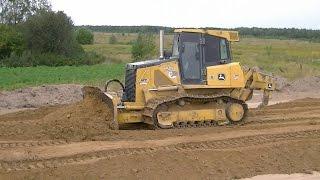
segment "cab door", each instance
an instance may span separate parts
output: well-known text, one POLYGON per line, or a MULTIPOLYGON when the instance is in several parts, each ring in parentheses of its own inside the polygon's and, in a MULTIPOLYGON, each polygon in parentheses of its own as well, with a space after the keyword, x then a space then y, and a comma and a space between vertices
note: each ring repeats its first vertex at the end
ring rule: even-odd
POLYGON ((203 79, 202 70, 203 64, 202 60, 201 35, 202 34, 196 33, 181 33, 179 37, 179 62, 181 73, 181 78, 182 84, 203 84, 203 79))

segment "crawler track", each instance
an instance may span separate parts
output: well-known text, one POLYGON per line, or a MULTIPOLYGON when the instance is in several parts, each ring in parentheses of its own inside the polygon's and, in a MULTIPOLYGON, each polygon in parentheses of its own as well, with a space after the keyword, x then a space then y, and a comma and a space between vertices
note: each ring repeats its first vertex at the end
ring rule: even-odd
POLYGON ((236 123, 236 122, 232 123, 227 121, 222 124, 226 124, 231 125, 238 124, 242 124, 245 119, 247 114, 248 108, 247 104, 242 101, 225 96, 225 94, 219 94, 215 95, 192 95, 181 97, 178 96, 174 97, 170 97, 166 99, 156 99, 148 103, 147 107, 144 111, 144 116, 149 119, 149 121, 153 122, 154 127, 157 128, 161 128, 165 129, 174 128, 180 129, 181 128, 186 128, 207 127, 216 126, 220 124, 215 120, 207 121, 187 121, 189 120, 178 122, 174 122, 172 126, 161 125, 158 121, 157 117, 157 113, 161 112, 161 107, 164 106, 177 106, 179 100, 182 100, 191 103, 197 103, 202 102, 200 103, 214 102, 216 103, 221 100, 225 103, 225 107, 228 102, 235 102, 240 104, 243 106, 244 112, 243 120, 240 121, 236 123))

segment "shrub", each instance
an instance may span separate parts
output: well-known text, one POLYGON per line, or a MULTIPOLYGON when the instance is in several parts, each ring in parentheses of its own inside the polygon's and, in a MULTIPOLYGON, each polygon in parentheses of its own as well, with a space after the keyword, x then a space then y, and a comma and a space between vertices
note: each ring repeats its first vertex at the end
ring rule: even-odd
POLYGON ((93 33, 89 30, 87 29, 81 28, 77 30, 76 33, 76 38, 77 42, 83 45, 89 44, 93 44, 94 38, 94 37, 93 33))
POLYGON ((81 45, 77 42, 73 27, 74 27, 71 19, 67 15, 62 12, 40 11, 28 19, 23 25, 23 33, 20 33, 11 27, 2 25, 0 27, 0 66, 12 67, 27 66, 37 66, 41 65, 52 66, 77 65, 83 65, 81 64, 90 65, 100 63, 104 61, 104 57, 93 52, 85 53, 81 45))
POLYGON ((32 16, 26 21, 24 27, 25 31, 25 36, 27 44, 27 48, 33 53, 38 54, 53 54, 62 55, 67 57, 71 57, 75 56, 79 54, 84 54, 82 47, 78 44, 74 36, 73 23, 71 19, 64 13, 60 11, 56 12, 50 11, 40 11, 40 12, 32 16))
POLYGON ((112 34, 109 38, 109 44, 116 44, 117 42, 117 37, 116 39, 115 35, 112 34))
POLYGON ((136 40, 132 44, 132 56, 134 60, 134 61, 151 58, 156 54, 156 48, 154 40, 154 36, 152 34, 148 34, 144 35, 143 34, 139 34, 136 40))
POLYGON ((91 52, 85 53, 76 57, 66 57, 66 56, 49 53, 38 54, 34 54, 29 51, 26 51, 21 54, 23 55, 18 55, 14 53, 9 57, 0 60, 0 66, 9 67, 20 67, 24 66, 26 67, 43 65, 48 66, 59 66, 70 65, 68 66, 77 65, 91 65, 100 63, 104 62, 105 58, 102 56, 93 52, 91 52))
POLYGON ((16 53, 17 55, 21 55, 25 48, 25 44, 23 36, 20 32, 18 32, 14 26, 2 25, 0 25, 0 59, 7 57, 9 57, 12 53, 16 53))

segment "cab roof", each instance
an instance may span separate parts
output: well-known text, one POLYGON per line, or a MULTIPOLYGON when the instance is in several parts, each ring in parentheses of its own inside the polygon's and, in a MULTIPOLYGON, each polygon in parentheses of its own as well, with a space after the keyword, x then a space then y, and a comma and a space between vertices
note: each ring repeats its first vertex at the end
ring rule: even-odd
POLYGON ((223 38, 227 39, 229 41, 234 42, 238 42, 239 40, 239 35, 237 31, 233 31, 219 30, 215 30, 197 29, 175 29, 174 32, 179 33, 184 32, 195 33, 199 33, 206 34, 223 38))

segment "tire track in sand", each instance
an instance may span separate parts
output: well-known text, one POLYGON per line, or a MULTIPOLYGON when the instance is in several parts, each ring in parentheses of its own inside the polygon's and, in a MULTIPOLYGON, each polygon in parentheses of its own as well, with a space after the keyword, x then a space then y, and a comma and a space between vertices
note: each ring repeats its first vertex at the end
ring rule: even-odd
POLYGON ((119 156, 152 153, 159 151, 178 151, 221 150, 233 148, 241 148, 245 147, 249 148, 255 146, 272 143, 282 143, 299 140, 320 138, 320 125, 316 125, 312 126, 303 126, 291 127, 275 128, 260 130, 238 130, 232 132, 209 134, 198 136, 185 136, 170 138, 159 140, 135 141, 124 141, 112 142, 108 141, 88 142, 82 142, 50 146, 22 147, 11 149, 0 150, 0 170, 10 171, 25 170, 44 168, 50 168, 81 163, 88 163, 102 159, 107 159, 119 156))

